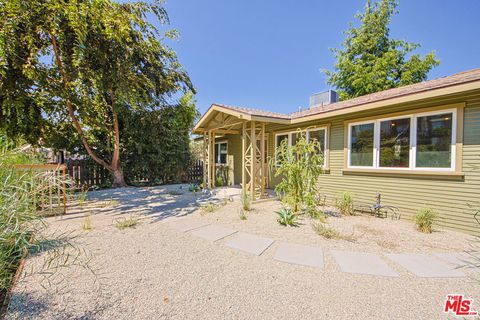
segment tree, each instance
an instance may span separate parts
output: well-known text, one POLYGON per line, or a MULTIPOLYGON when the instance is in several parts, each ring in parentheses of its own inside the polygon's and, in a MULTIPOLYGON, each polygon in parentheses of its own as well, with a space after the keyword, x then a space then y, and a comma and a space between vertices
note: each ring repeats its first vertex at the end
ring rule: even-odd
POLYGON ((275 171, 275 177, 280 176, 282 179, 275 189, 276 193, 282 195, 282 201, 286 203, 290 206, 294 213, 298 213, 302 209, 308 209, 315 205, 315 197, 318 191, 318 178, 323 172, 322 168, 324 156, 319 150, 321 150, 320 143, 315 139, 307 141, 305 134, 299 131, 297 135, 298 138, 294 146, 289 146, 287 140, 284 140, 276 150, 276 163, 270 163, 275 171))
POLYGON ((354 16, 360 20, 360 24, 357 28, 351 25, 350 29, 345 32, 346 38, 343 43, 343 49, 331 49, 337 60, 334 67, 335 72, 324 70, 327 77, 327 83, 336 87, 342 100, 348 99, 388 89, 420 82, 426 80, 429 71, 434 67, 439 65, 439 61, 435 57, 434 51, 422 58, 419 54, 410 54, 421 45, 414 43, 409 43, 403 40, 397 40, 391 39, 389 26, 392 16, 397 13, 396 8, 398 4, 396 0, 381 0, 373 3, 368 0, 364 13, 359 13, 354 16))
POLYGON ((33 115, 45 115, 49 123, 44 128, 56 128, 61 124, 63 129, 72 129, 91 158, 113 174, 113 186, 124 186, 125 182, 120 159, 121 150, 120 125, 122 115, 128 115, 134 110, 154 110, 163 105, 179 91, 194 91, 188 75, 178 62, 175 52, 161 42, 166 38, 175 38, 177 32, 168 29, 160 39, 160 31, 146 19, 147 15, 155 16, 161 25, 168 24, 168 16, 159 3, 136 2, 132 3, 119 3, 108 0, 79 0, 75 1, 55 0, 48 1, 38 0, 4 0, 0 5, 0 89, 2 93, 1 110, 15 110, 18 115, 25 106, 21 101, 14 104, 4 97, 13 97, 15 90, 32 102, 33 115), (16 80, 15 74, 20 74, 21 82, 16 80), (67 118, 71 126, 64 124, 67 118))

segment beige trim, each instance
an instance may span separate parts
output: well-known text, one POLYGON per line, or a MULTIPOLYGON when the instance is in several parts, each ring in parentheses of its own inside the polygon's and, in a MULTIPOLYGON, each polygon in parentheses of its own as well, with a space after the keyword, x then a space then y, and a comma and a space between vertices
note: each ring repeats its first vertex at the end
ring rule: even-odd
MULTIPOLYGON (((353 119, 344 121, 344 171, 361 171, 365 170, 378 172, 382 171, 394 173, 395 170, 373 168, 371 169, 354 169, 348 168, 348 133, 349 125, 353 123, 385 119, 399 117, 406 115, 413 115, 423 113, 446 110, 455 108, 457 116, 455 146, 455 168, 453 173, 458 174, 462 174, 463 146, 464 116, 464 110, 466 103, 464 102, 452 104, 442 105, 419 109, 403 111, 353 119)), ((445 175, 446 171, 442 171, 426 171, 430 173, 437 172, 442 175, 445 175)), ((410 170, 398 170, 399 172, 406 173, 410 172, 410 170)), ((419 170, 415 170, 415 172, 424 172, 419 170)))
POLYGON ((453 94, 473 90, 478 90, 480 87, 480 81, 474 81, 466 84, 456 85, 444 88, 434 89, 417 93, 409 94, 394 98, 387 98, 387 99, 350 107, 329 112, 300 117, 292 119, 291 124, 293 124, 310 121, 358 112, 381 108, 393 105, 411 102, 431 98, 441 98, 441 96, 453 94))
POLYGON ((346 175, 366 175, 375 176, 398 177, 406 177, 404 178, 413 177, 420 177, 431 178, 444 179, 463 180, 465 175, 464 172, 432 171, 408 170, 400 170, 378 169, 343 169, 342 173, 346 175))

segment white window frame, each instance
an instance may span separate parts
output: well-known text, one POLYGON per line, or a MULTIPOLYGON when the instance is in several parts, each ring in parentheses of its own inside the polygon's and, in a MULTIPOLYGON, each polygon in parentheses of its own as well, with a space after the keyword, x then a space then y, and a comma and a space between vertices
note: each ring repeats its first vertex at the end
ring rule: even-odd
POLYGON ((292 147, 292 134, 302 133, 306 133, 306 138, 308 142, 310 139, 310 132, 315 131, 324 130, 325 138, 324 163, 321 167, 325 167, 328 162, 327 161, 327 152, 329 144, 328 139, 328 126, 322 126, 320 127, 314 127, 306 129, 279 132, 275 133, 275 142, 274 140, 275 146, 274 150, 275 156, 275 162, 278 167, 277 158, 277 147, 278 149, 277 140, 278 142, 277 137, 280 136, 287 136, 287 139, 288 147, 292 147))
POLYGON ((350 169, 382 170, 425 171, 439 171, 448 172, 455 171, 456 165, 457 115, 457 108, 452 109, 447 109, 425 112, 415 113, 395 116, 356 122, 348 123, 348 133, 347 146, 348 150, 347 155, 347 168, 350 169), (451 154, 451 165, 449 168, 427 167, 416 167, 416 161, 417 131, 417 119, 421 117, 435 115, 443 114, 446 113, 452 113, 451 154), (410 119, 410 144, 409 167, 380 167, 380 123, 386 121, 400 119, 406 119, 410 119), (363 124, 374 124, 374 133, 373 162, 372 166, 351 166, 351 142, 352 127, 363 124))
POLYGON ((228 141, 218 141, 220 142, 215 142, 215 150, 218 156, 216 157, 215 158, 215 165, 227 165, 228 163, 228 141), (221 150, 220 145, 222 144, 226 144, 227 148, 226 149, 226 153, 223 153, 227 155, 225 163, 220 163, 221 155, 221 150))

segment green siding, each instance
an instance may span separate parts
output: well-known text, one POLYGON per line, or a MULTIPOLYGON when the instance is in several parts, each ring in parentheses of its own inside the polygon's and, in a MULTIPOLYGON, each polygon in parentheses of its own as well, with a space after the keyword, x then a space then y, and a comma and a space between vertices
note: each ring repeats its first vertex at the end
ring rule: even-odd
MULTIPOLYGON (((377 115, 382 116, 379 112, 366 112, 302 124, 301 127, 330 124, 330 172, 319 179, 319 185, 322 193, 326 194, 328 203, 334 204, 336 198, 342 191, 351 191, 357 201, 373 203, 376 192, 380 192, 382 196, 382 202, 399 207, 403 219, 410 219, 420 207, 432 207, 439 213, 438 225, 442 228, 448 228, 472 234, 480 234, 480 227, 473 217, 473 210, 468 207, 468 203, 480 202, 480 95, 471 95, 463 98, 453 97, 436 101, 392 107, 384 112, 388 113, 456 102, 466 102, 464 118, 463 171, 466 175, 464 180, 435 179, 423 177, 382 176, 343 174, 344 160, 344 121, 352 119, 377 115)), ((270 132, 269 141, 269 154, 272 158, 274 154, 274 132, 295 128, 300 126, 285 126, 271 124, 266 129, 270 132)), ((278 179, 271 179, 271 186, 276 184, 278 179)))

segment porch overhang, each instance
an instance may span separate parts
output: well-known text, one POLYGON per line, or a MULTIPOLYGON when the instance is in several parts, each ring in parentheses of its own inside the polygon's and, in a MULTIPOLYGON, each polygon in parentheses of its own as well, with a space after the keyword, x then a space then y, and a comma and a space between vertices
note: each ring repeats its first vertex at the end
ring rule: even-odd
POLYGON ((251 121, 269 123, 290 124, 290 119, 286 117, 269 116, 258 114, 244 110, 235 109, 217 104, 212 104, 205 114, 201 118, 192 130, 193 133, 198 134, 203 134, 207 132, 214 132, 217 134, 240 134, 243 123, 251 121))

